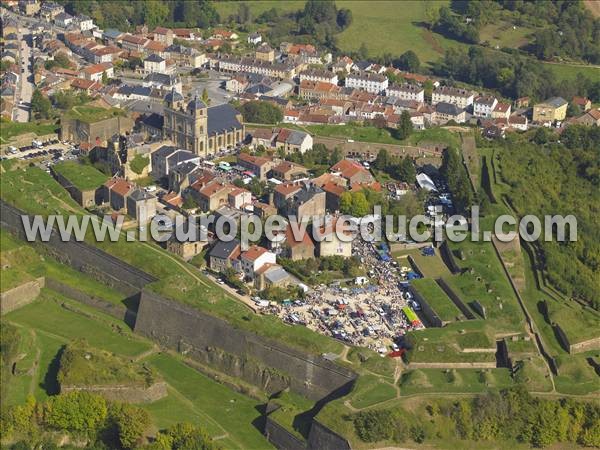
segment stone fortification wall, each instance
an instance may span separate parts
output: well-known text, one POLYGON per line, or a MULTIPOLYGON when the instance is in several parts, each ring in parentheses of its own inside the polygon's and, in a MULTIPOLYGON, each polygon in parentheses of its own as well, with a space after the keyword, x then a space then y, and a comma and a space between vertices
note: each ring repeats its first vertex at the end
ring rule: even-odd
POLYGON ((353 372, 337 365, 318 356, 307 354, 234 327, 224 321, 201 312, 194 308, 165 299, 145 289, 141 295, 135 328, 136 332, 143 334, 163 345, 248 382, 257 385, 269 393, 277 392, 287 387, 300 394, 312 399, 318 400, 334 392, 349 391, 356 377, 353 372))

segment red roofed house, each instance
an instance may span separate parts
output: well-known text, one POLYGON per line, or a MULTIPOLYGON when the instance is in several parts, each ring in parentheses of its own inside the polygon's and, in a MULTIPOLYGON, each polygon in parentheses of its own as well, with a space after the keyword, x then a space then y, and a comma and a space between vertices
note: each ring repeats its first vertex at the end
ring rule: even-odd
POLYGON ((283 161, 272 169, 272 176, 282 181, 292 181, 301 178, 306 177, 308 173, 306 168, 299 164, 287 161, 283 161))
POLYGON ((580 108, 582 112, 586 112, 586 111, 590 110, 592 105, 590 100, 588 98, 576 96, 572 98, 572 104, 580 108))
POLYGON ((118 211, 126 207, 127 198, 131 192, 135 189, 135 186, 131 183, 122 178, 115 177, 108 180, 103 186, 103 200, 108 203, 113 210, 118 211))
POLYGON ((240 209, 246 205, 250 205, 252 201, 252 196, 251 192, 245 189, 236 187, 231 190, 228 194, 228 201, 230 206, 237 209, 240 209))
POLYGON ((331 172, 339 172, 341 176, 347 180, 350 184, 355 183, 371 183, 375 180, 370 172, 359 163, 355 161, 344 159, 330 168, 331 172))
POLYGON ((250 155, 242 152, 238 156, 238 164, 252 172, 261 180, 266 180, 267 174, 276 164, 272 158, 262 157, 250 155))
POLYGON ((98 82, 101 82, 103 74, 104 72, 108 78, 114 78, 114 71, 112 63, 101 63, 88 66, 83 69, 83 74, 85 79, 98 82))
POLYGON ((276 255, 265 248, 254 245, 249 247, 247 251, 243 252, 240 257, 240 266, 245 276, 253 280, 255 279, 257 271, 265 264, 276 264, 276 255))
POLYGON ((315 246, 310 236, 310 234, 306 229, 302 230, 301 226, 297 222, 294 226, 299 238, 297 240, 292 229, 292 225, 288 225, 285 233, 286 237, 286 240, 284 244, 284 255, 293 260, 299 260, 311 258, 314 258, 315 254, 315 246))
POLYGON ((83 91, 89 94, 93 91, 101 88, 102 86, 100 82, 79 78, 74 78, 71 83, 71 87, 75 90, 83 91))
POLYGON ((299 192, 302 188, 301 183, 297 183, 287 182, 289 183, 284 183, 277 186, 274 191, 274 203, 277 208, 282 208, 287 204, 287 200, 293 197, 295 193, 299 192))
POLYGON ((154 41, 162 43, 168 46, 173 44, 173 38, 174 34, 172 30, 164 27, 156 27, 152 33, 152 38, 153 36, 154 41))
POLYGON ((498 118, 502 118, 507 119, 510 117, 511 113, 511 104, 507 103, 498 102, 492 112, 491 117, 495 119, 498 118))

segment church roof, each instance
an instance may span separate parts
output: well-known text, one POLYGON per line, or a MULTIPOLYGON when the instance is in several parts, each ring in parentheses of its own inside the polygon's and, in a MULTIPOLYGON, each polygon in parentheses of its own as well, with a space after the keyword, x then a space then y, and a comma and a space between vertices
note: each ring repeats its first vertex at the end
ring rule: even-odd
POLYGON ((221 133, 223 130, 242 129, 242 125, 237 118, 239 112, 229 104, 223 104, 216 106, 214 106, 208 109, 208 136, 221 133))
POLYGON ((173 89, 165 96, 164 100, 169 103, 183 100, 183 96, 178 92, 173 89))
POLYGON ((189 102, 187 107, 188 111, 194 111, 199 109, 203 109, 207 107, 205 103, 196 96, 189 102))

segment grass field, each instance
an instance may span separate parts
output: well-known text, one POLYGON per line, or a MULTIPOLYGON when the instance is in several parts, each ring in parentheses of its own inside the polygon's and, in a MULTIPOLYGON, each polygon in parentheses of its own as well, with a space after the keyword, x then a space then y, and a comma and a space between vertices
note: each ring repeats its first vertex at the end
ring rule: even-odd
POLYGON ((396 388, 391 384, 373 375, 363 375, 357 381, 355 387, 350 395, 350 404, 355 408, 360 409, 372 406, 376 404, 396 398, 397 394, 396 388))
POLYGON ((456 320, 462 316, 462 314, 433 278, 423 278, 421 279, 415 280, 411 283, 411 287, 415 289, 425 300, 443 322, 450 322, 456 320))
POLYGON ((442 328, 430 328, 408 333, 409 338, 412 348, 407 354, 407 361, 412 362, 456 363, 463 362, 495 362, 495 353, 489 350, 495 347, 485 327, 485 321, 479 320, 471 320, 471 321, 451 323, 442 328), (464 348, 480 350, 473 352, 463 352, 464 348))
POLYGON ((468 304, 473 301, 478 300, 486 309, 487 318, 493 320, 494 326, 498 331, 515 332, 522 332, 524 324, 524 318, 517 301, 516 297, 502 268, 500 261, 495 252, 491 242, 472 242, 467 239, 460 243, 449 242, 451 250, 456 254, 460 254, 464 259, 456 258, 457 264, 466 271, 458 275, 444 278, 451 287, 462 299, 464 303, 468 304))
POLYGON ((424 256, 420 249, 412 249, 410 250, 395 252, 391 255, 397 258, 398 262, 404 266, 408 266, 408 261, 407 257, 410 256, 413 260, 417 267, 416 268, 424 277, 431 278, 439 278, 447 276, 451 276, 451 273, 439 254, 439 250, 435 250, 435 255, 431 256, 424 256))
MULTIPOLYGON (((402 1, 401 14, 397 2, 391 1, 345 2, 339 1, 338 7, 349 7, 352 11, 354 20, 350 27, 342 32, 339 36, 339 47, 344 50, 358 50, 364 42, 371 56, 388 53, 399 55, 409 50, 414 51, 423 63, 428 64, 442 56, 447 48, 462 46, 457 42, 449 40, 438 34, 428 31, 424 25, 427 3, 417 1, 402 1)), ((433 7, 438 8, 449 3, 445 1, 433 1, 433 7)))
POLYGON ((559 375, 554 378, 556 389, 562 393, 576 395, 583 395, 593 393, 600 393, 600 384, 598 376, 587 361, 586 357, 594 357, 597 362, 600 352, 590 352, 586 354, 572 355, 560 355, 556 358, 559 370, 559 375))
POLYGON ((0 118, 0 143, 4 144, 14 137, 23 134, 30 133, 34 133, 39 136, 56 133, 58 128, 56 124, 38 123, 31 122, 25 123, 13 122, 4 118, 0 118))
POLYGON ((63 176, 77 188, 82 191, 95 190, 104 184, 109 177, 90 165, 82 164, 75 161, 66 161, 55 165, 53 167, 55 171, 63 176))
POLYGON ((87 106, 75 106, 63 115, 64 118, 77 119, 83 122, 91 123, 117 116, 122 116, 126 113, 121 109, 115 108, 106 109, 94 106, 87 106))
POLYGON ((420 131, 414 131, 407 139, 401 140, 396 138, 386 129, 382 129, 371 126, 365 126, 355 123, 350 123, 345 125, 310 125, 299 127, 290 127, 288 123, 281 125, 290 128, 298 128, 307 131, 311 134, 319 136, 346 139, 351 139, 358 142, 365 142, 401 145, 417 146, 421 144, 432 143, 439 143, 456 146, 460 143, 457 135, 443 128, 436 127, 420 131))
POLYGON ((581 73, 591 80, 597 80, 600 76, 600 66, 571 65, 567 64, 544 63, 544 66, 549 69, 555 74, 558 79, 574 80, 578 73, 581 73))
MULTIPOLYGON (((224 437, 217 442, 225 448, 255 449, 272 448, 253 423, 260 418, 259 407, 261 403, 233 391, 201 374, 177 359, 171 356, 163 354, 152 355, 147 361, 161 375, 174 391, 169 397, 173 396, 190 407, 192 412, 200 418, 200 424, 208 429, 213 438, 224 437)), ((175 403, 173 409, 166 409, 162 403, 163 408, 151 407, 159 426, 166 426, 172 420, 180 421, 189 420, 189 410, 179 410, 175 403)))
MULTIPOLYGON (((352 11, 353 21, 347 29, 337 35, 339 48, 345 51, 357 51, 364 42, 368 50, 370 56, 380 56, 387 53, 397 56, 409 50, 416 52, 422 63, 428 64, 442 56, 446 49, 463 45, 455 41, 449 40, 438 34, 431 32, 424 26, 426 3, 412 0, 402 2, 401 14, 398 14, 398 2, 389 0, 353 1, 338 0, 336 4, 338 8, 348 8, 352 11)), ((254 1, 246 2, 250 7, 254 17, 266 10, 275 7, 282 13, 303 10, 305 2, 281 0, 277 2, 267 1, 254 1)), ((216 7, 222 18, 226 18, 230 15, 236 13, 239 2, 217 2, 216 7)), ((432 6, 438 8, 449 3, 448 1, 432 1, 432 6)))
POLYGON ((0 243, 2 250, 0 257, 2 263, 0 291, 4 291, 20 284, 38 277, 45 276, 82 291, 90 295, 95 296, 116 304, 122 303, 125 297, 121 292, 97 281, 90 277, 66 265, 61 264, 48 255, 44 256, 38 254, 35 248, 13 236, 4 229, 0 229, 0 243))
POLYGON ((139 355, 150 348, 150 344, 131 333, 124 324, 97 311, 86 308, 52 291, 43 289, 37 301, 4 316, 7 321, 17 326, 24 338, 21 344, 20 353, 25 356, 17 362, 17 375, 2 381, 9 384, 7 404, 18 404, 24 402, 28 394, 32 394, 40 400, 58 392, 57 376, 58 370, 58 357, 63 346, 76 339, 85 339, 90 345, 127 357, 139 355), (62 306, 63 303, 75 310, 69 310, 62 306))
POLYGON ((508 369, 419 369, 408 371, 402 374, 399 383, 401 395, 409 395, 425 393, 477 393, 486 391, 490 389, 499 389, 508 387, 514 384, 508 369))

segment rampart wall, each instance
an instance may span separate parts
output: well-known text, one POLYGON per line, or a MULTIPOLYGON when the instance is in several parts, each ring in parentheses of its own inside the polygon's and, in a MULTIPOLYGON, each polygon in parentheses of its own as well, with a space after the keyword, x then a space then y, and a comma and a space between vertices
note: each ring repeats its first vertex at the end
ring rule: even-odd
POLYGON ((44 287, 45 278, 43 277, 27 282, 1 293, 0 296, 0 315, 3 315, 20 308, 34 301, 40 293, 40 289, 44 287))
POLYGON ((183 354, 260 387, 268 393, 274 393, 288 387, 294 391, 311 399, 319 400, 334 391, 349 391, 356 377, 353 372, 315 355, 305 354, 267 339, 233 327, 225 321, 203 313, 194 308, 165 299, 150 291, 143 290, 140 299, 135 331, 183 354))

